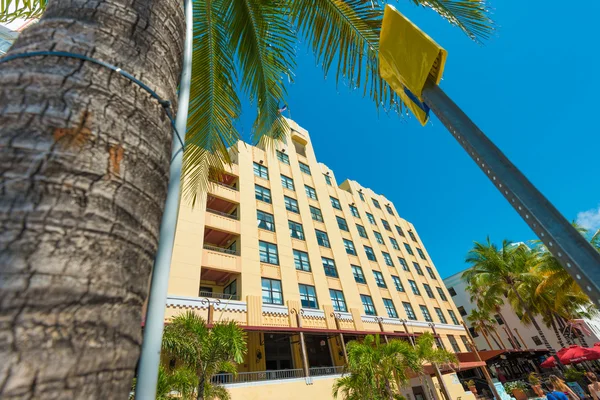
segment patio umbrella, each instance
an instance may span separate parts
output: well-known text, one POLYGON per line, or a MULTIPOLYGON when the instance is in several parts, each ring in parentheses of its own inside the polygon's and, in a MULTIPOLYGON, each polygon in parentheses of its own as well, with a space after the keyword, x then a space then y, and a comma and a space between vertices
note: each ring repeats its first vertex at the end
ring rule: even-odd
MULTIPOLYGON (((560 360, 564 365, 580 363, 586 361, 596 360, 600 359, 600 351, 597 349, 587 348, 576 345, 572 345, 567 348, 563 348, 556 353, 560 360)), ((551 368, 557 366, 553 357, 549 357, 549 358, 540 364, 541 367, 546 368, 551 368)))

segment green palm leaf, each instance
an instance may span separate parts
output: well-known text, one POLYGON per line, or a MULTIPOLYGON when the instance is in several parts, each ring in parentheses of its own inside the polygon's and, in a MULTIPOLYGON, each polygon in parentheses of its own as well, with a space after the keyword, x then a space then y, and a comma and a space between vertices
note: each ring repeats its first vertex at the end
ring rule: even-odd
POLYGON ((29 19, 40 18, 45 10, 47 4, 47 0, 0 0, 0 22, 11 22, 17 19, 29 19))

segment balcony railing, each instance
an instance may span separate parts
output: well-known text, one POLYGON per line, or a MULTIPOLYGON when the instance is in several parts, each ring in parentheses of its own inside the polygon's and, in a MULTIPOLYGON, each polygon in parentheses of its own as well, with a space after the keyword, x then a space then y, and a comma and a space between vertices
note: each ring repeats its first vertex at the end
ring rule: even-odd
POLYGON ((239 216, 234 214, 230 214, 220 211, 209 208, 207 208, 206 211, 211 213, 225 217, 230 219, 239 220, 239 216))
POLYGON ((211 179, 210 182, 226 188, 229 189, 236 191, 239 191, 239 189, 235 187, 231 186, 228 185, 222 182, 221 182, 214 180, 211 179))
POLYGON ((203 244, 203 248, 208 250, 232 255, 239 255, 239 253, 235 250, 233 250, 216 246, 211 245, 207 244, 203 244))
POLYGON ((203 297, 219 299, 226 300, 240 300, 240 296, 236 295, 222 293, 218 293, 206 292, 202 291, 200 292, 199 293, 199 297, 203 297))
POLYGON ((314 367, 309 369, 309 372, 310 376, 318 376, 335 375, 342 374, 344 371, 344 366, 334 366, 330 367, 314 367))
POLYGON ((241 372, 236 375, 228 373, 217 374, 212 377, 212 382, 220 384, 229 384, 250 382, 287 379, 302 378, 304 377, 303 369, 291 369, 287 370, 268 371, 252 372, 241 372))

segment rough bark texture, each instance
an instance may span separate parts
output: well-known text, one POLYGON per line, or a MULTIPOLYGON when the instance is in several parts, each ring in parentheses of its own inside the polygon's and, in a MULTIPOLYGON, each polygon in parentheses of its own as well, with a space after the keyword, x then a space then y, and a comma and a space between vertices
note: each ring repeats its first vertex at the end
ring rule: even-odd
MULTIPOLYGON (((142 310, 158 238, 158 231, 166 194, 171 138, 170 124, 162 107, 137 85, 104 67, 80 60, 50 56, 13 60, 0 66, 0 398, 87 399, 126 399, 140 351, 142 310)), ((162 97, 174 102, 180 73, 184 29, 183 4, 175 0, 50 0, 45 17, 23 33, 8 54, 40 50, 70 51, 115 64, 144 82, 162 97)))

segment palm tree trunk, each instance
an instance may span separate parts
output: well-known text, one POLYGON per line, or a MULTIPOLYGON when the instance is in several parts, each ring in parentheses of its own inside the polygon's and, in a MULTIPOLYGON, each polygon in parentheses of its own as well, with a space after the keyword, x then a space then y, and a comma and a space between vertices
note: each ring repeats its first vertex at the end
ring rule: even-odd
POLYGON ((197 400, 203 400, 204 398, 204 394, 205 378, 205 374, 202 374, 199 380, 198 389, 197 400))
POLYGON ((507 328, 509 341, 512 342, 513 348, 517 349, 521 346, 518 346, 518 342, 514 336, 513 332, 507 321, 504 317, 500 309, 501 308, 497 306, 496 311, 500 317, 503 321, 507 328))
POLYGON ((492 349, 493 351, 493 346, 492 346, 490 341, 489 340, 485 331, 485 329, 482 329, 481 332, 484 337, 484 340, 485 338, 487 344, 491 351, 492 349))
MULTIPOLYGON (((66 57, 42 56, 11 60, 0 65, 0 322, 0 399, 31 398, 58 399, 79 398, 123 399, 129 393, 141 343, 142 307, 147 295, 147 284, 157 246, 159 225, 166 195, 172 131, 164 110, 148 93, 120 75, 98 64, 66 57)), ((176 102, 184 32, 183 2, 172 0, 93 0, 50 0, 44 17, 22 33, 8 54, 47 50, 64 51, 85 55, 114 64, 142 80, 163 98, 176 102)))
POLYGON ((551 325, 554 331, 555 335, 556 336, 560 346, 563 348, 565 347, 564 341, 563 341, 559 331, 558 329, 553 315, 550 315, 550 319, 551 325))
MULTIPOLYGON (((496 345, 497 345, 498 349, 502 349, 502 348, 499 343, 493 335, 491 331, 488 331, 488 334, 492 339, 496 345)), ((490 346, 491 349, 494 349, 492 348, 494 347, 490 346)))
POLYGON ((506 346, 500 336, 496 329, 494 328, 492 332, 496 337, 500 343, 501 345, 501 349, 506 349, 506 346))

